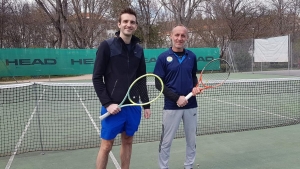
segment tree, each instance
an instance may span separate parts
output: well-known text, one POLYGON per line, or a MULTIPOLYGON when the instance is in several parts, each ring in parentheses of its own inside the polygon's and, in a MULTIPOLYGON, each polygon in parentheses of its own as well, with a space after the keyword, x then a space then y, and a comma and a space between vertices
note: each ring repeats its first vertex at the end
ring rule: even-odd
POLYGON ((286 31, 286 30, 290 24, 288 22, 288 17, 286 17, 290 11, 289 9, 292 9, 291 5, 293 5, 292 1, 290 0, 271 0, 270 5, 271 3, 271 10, 273 10, 276 17, 275 18, 273 21, 274 21, 274 24, 271 26, 276 26, 273 28, 276 28, 276 32, 280 35, 284 35, 286 31))
POLYGON ((256 0, 213 0, 209 2, 211 8, 210 15, 214 17, 222 27, 221 27, 223 35, 220 38, 222 42, 221 47, 221 56, 222 58, 231 40, 232 41, 247 38, 249 34, 244 33, 252 29, 252 25, 257 15, 257 10, 254 5, 249 5, 254 3, 256 0))
POLYGON ((67 22, 68 20, 67 25, 69 29, 68 34, 73 43, 75 48, 92 48, 99 45, 100 41, 103 39, 101 33, 106 30, 111 28, 111 19, 108 18, 106 13, 108 12, 110 5, 110 0, 72 0, 70 10, 71 15, 66 18, 67 22))
POLYGON ((155 48, 156 44, 156 41, 158 41, 159 37, 157 29, 158 27, 153 23, 156 23, 156 19, 161 7, 158 7, 154 0, 138 0, 138 2, 134 8, 135 8, 138 14, 138 23, 139 21, 137 34, 141 34, 140 38, 142 39, 143 43, 143 47, 146 48, 150 47, 155 48))
POLYGON ((41 7, 51 21, 56 31, 56 42, 57 42, 55 46, 59 48, 66 48, 68 47, 67 38, 67 33, 66 31, 67 25, 66 25, 68 13, 68 0, 35 0, 36 3, 41 7))
POLYGON ((10 4, 9 0, 3 0, 1 1, 0 12, 0 48, 6 47, 5 46, 5 41, 7 37, 6 37, 5 33, 7 29, 8 25, 9 17, 9 9, 11 4, 10 4))
POLYGON ((173 14, 174 19, 176 24, 182 24, 188 27, 193 16, 195 12, 199 7, 200 3, 204 1, 202 0, 159 0, 162 5, 173 14))

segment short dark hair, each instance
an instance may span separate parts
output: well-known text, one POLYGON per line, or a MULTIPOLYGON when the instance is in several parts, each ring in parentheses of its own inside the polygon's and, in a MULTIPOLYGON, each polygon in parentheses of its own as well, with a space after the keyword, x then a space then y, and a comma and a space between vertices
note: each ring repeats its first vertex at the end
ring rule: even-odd
POLYGON ((135 16, 136 18, 136 23, 139 23, 137 21, 137 17, 136 13, 133 9, 129 8, 126 8, 122 10, 119 15, 119 19, 118 22, 121 23, 121 15, 124 14, 130 14, 135 16))

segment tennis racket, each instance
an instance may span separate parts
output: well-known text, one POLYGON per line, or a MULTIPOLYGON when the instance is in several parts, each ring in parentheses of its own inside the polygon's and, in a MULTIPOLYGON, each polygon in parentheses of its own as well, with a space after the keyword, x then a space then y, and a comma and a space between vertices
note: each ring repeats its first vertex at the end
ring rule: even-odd
MULTIPOLYGON (((139 77, 135 80, 132 83, 129 87, 129 88, 124 98, 120 104, 119 105, 120 108, 128 106, 140 106, 147 105, 157 100, 161 95, 163 91, 164 86, 163 82, 160 77, 154 74, 146 74, 139 77), (124 104, 126 100, 129 100, 130 104, 124 104)), ((111 115, 108 111, 106 113, 100 116, 100 120, 102 120, 111 115)))
MULTIPOLYGON (((201 90, 204 90, 218 87, 222 85, 228 79, 230 75, 230 66, 228 62, 226 60, 222 59, 218 58, 220 59, 215 59, 210 61, 210 62, 205 65, 200 74, 200 76, 198 80, 198 83, 196 87, 200 87, 201 85, 201 90)), ((193 96, 193 93, 191 92, 184 98, 188 99, 193 96)))

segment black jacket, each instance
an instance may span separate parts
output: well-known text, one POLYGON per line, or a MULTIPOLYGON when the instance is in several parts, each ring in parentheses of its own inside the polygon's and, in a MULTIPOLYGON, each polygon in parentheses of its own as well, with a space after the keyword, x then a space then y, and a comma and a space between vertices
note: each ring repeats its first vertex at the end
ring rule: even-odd
MULTIPOLYGON (((137 43, 141 41, 136 37, 132 35, 131 43, 131 47, 129 51, 127 47, 122 38, 119 37, 119 32, 116 32, 117 37, 116 37, 103 41, 100 45, 96 53, 96 58, 94 66, 93 77, 93 84, 98 97, 102 105, 106 107, 113 103, 118 104, 123 100, 130 85, 136 78, 146 73, 146 66, 144 57, 143 48, 137 43)), ((151 106, 149 105, 144 106, 144 108, 148 108, 151 106)), ((129 104, 129 101, 124 102, 129 104)))

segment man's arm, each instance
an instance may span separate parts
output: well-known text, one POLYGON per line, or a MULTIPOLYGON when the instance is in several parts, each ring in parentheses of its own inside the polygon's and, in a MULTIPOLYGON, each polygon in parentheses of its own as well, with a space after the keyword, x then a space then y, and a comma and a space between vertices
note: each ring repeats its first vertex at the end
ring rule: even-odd
POLYGON ((200 89, 198 85, 197 70, 198 70, 197 67, 197 61, 195 56, 193 69, 192 72, 193 84, 194 88, 192 90, 193 96, 194 96, 203 92, 201 88, 200 89))
POLYGON ((194 86, 196 86, 198 84, 197 71, 198 71, 197 64, 197 60, 195 56, 194 63, 192 71, 193 85, 194 86))
POLYGON ((94 65, 93 75, 92 79, 95 91, 100 101, 103 106, 108 107, 111 103, 111 99, 108 94, 104 83, 104 79, 103 79, 108 65, 109 63, 110 53, 108 43, 105 41, 103 41, 100 45, 96 53, 96 57, 94 65))
MULTIPOLYGON (((159 56, 158 58, 154 69, 154 73, 157 75, 164 81, 164 74, 162 73, 166 73, 165 72, 164 68, 163 63, 160 58, 159 56)), ((177 102, 177 100, 178 100, 180 96, 174 92, 164 84, 164 88, 163 92, 164 96, 171 100, 175 102, 177 102)), ((157 82, 155 84, 157 89, 159 90, 160 85, 157 85, 161 83, 157 82)))
MULTIPOLYGON (((147 88, 147 82, 146 77, 145 79, 141 79, 139 85, 140 85, 139 89, 144 90, 139 92, 141 93, 145 93, 144 94, 140 95, 141 101, 145 103, 145 102, 149 102, 149 100, 147 88)), ((139 66, 137 70, 137 77, 139 77, 145 74, 146 74, 146 65, 144 56, 144 52, 142 52, 142 57, 141 57, 139 66)), ((150 109, 150 104, 146 104, 148 105, 141 106, 145 109, 150 109)), ((143 50, 142 48, 141 50, 143 50)))

